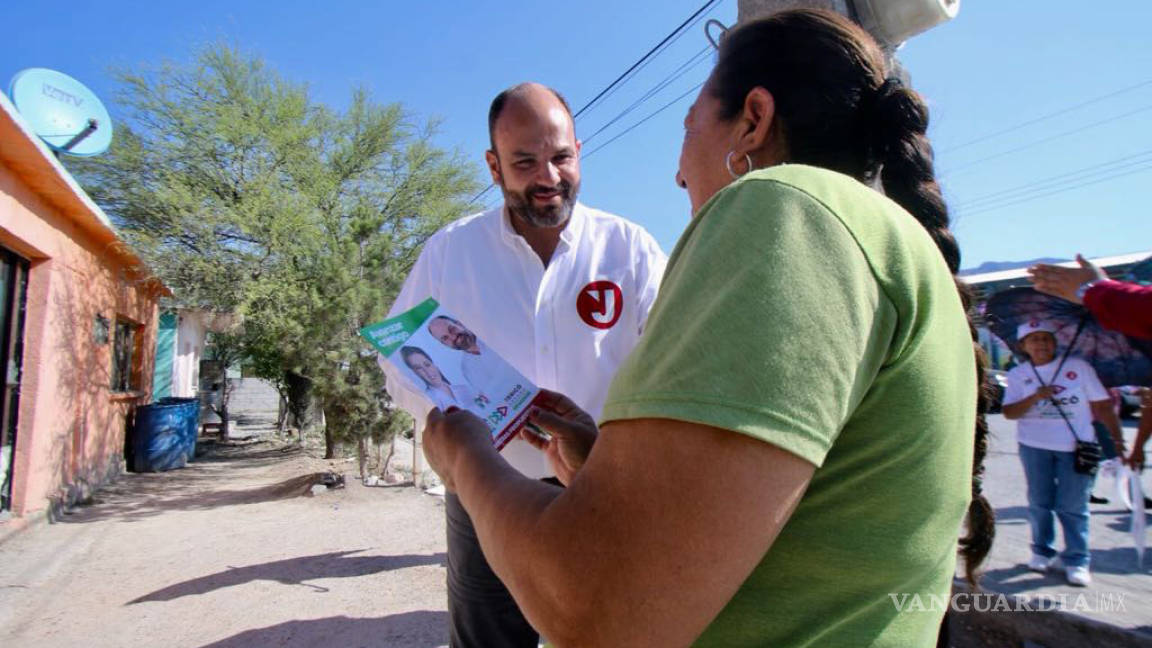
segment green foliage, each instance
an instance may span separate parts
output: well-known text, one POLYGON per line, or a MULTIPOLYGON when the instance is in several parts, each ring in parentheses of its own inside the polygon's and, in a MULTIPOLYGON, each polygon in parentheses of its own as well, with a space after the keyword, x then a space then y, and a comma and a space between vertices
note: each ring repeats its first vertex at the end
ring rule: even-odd
POLYGON ((437 122, 419 123, 398 104, 377 104, 366 90, 354 90, 346 110, 336 111, 312 101, 305 86, 285 80, 259 60, 224 45, 204 49, 191 65, 165 64, 156 68, 116 73, 121 86, 116 102, 125 112, 108 155, 68 163, 91 195, 109 213, 124 236, 185 305, 238 313, 244 323, 236 335, 257 374, 279 381, 287 371, 309 378, 329 417, 329 430, 338 440, 385 433, 396 424, 387 407, 380 374, 357 335, 358 328, 382 318, 424 241, 439 227, 466 211, 466 199, 478 189, 476 169, 433 143, 437 122))

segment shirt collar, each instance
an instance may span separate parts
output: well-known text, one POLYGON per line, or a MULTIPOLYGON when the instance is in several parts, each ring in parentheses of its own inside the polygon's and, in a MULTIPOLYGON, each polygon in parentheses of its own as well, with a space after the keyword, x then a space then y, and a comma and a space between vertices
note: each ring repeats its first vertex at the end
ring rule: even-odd
MULTIPOLYGON (((586 209, 578 200, 573 208, 569 221, 560 236, 560 246, 556 249, 571 249, 575 246, 581 235, 587 217, 585 213, 586 209)), ((499 208, 499 217, 501 238, 505 243, 514 244, 518 242, 526 244, 523 239, 514 229, 511 224, 511 218, 503 202, 499 208)))

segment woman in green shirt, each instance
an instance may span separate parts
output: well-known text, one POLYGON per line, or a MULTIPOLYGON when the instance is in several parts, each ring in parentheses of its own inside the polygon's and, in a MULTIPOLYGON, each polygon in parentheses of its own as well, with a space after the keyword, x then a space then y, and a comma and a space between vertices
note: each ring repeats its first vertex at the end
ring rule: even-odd
MULTIPOLYGON (((960 256, 933 173, 925 107, 919 96, 888 76, 883 54, 865 32, 835 13, 788 11, 736 28, 724 37, 716 66, 688 114, 677 182, 688 190, 694 216, 674 251, 643 337, 612 382, 600 430, 561 396, 537 420, 554 438, 540 443, 568 484, 567 490, 528 480, 506 466, 488 442, 484 423, 464 413, 431 413, 424 440, 428 459, 470 512, 487 558, 533 624, 558 646, 934 646, 956 563, 956 532, 971 502, 974 444, 982 449, 985 429, 976 414, 979 372, 971 328, 953 278, 960 256)), ((971 535, 961 542, 971 570, 987 549, 990 512, 980 497, 970 516, 971 535)))

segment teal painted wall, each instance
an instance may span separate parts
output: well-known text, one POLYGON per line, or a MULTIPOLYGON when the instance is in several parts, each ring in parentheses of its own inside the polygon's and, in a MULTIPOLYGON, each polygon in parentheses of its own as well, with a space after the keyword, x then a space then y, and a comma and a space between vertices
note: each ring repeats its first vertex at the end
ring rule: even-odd
POLYGON ((153 401, 172 395, 173 364, 175 355, 178 320, 177 314, 173 311, 165 311, 160 316, 158 328, 153 390, 153 401))

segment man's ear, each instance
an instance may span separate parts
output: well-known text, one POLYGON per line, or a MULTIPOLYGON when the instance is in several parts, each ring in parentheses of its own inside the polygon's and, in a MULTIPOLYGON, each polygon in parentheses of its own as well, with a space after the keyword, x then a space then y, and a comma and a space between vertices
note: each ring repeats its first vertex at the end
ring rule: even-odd
POLYGON ((498 185, 502 185, 502 176, 500 170, 499 158, 494 151, 490 150, 485 152, 485 159, 492 178, 492 182, 498 185))
POLYGON ((771 144, 772 129, 775 119, 775 105, 774 98, 768 90, 758 86, 749 91, 745 99, 743 109, 740 116, 740 128, 736 145, 738 151, 752 153, 768 148, 771 144))

